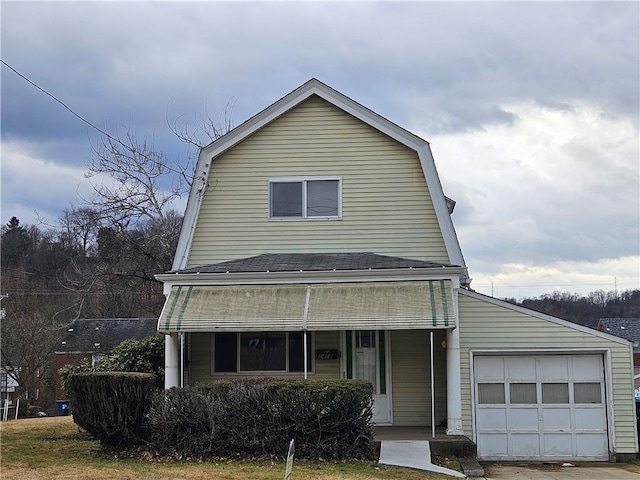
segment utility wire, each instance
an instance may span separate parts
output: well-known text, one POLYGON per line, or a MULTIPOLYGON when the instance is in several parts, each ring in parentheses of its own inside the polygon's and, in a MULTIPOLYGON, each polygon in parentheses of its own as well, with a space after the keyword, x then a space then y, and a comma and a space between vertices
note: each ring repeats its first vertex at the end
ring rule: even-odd
POLYGON ((21 78, 45 94, 50 97, 61 105, 76 117, 91 127, 112 140, 117 142, 126 148, 130 150, 132 149, 126 145, 118 139, 113 137, 108 133, 104 131, 86 119, 76 112, 62 101, 28 78, 6 62, 0 58, 0 62, 12 71, 21 78))
MULTIPOLYGON (((1 63, 12 71, 21 78, 48 96, 61 105, 72 114, 80 120, 109 139, 117 143, 135 155, 139 155, 148 160, 154 163, 158 162, 145 154, 130 146, 124 143, 119 139, 98 127, 90 121, 85 118, 55 96, 28 78, 2 59, 0 59, 1 63)), ((172 168, 165 164, 165 168, 177 174, 184 175, 184 172, 172 168)))

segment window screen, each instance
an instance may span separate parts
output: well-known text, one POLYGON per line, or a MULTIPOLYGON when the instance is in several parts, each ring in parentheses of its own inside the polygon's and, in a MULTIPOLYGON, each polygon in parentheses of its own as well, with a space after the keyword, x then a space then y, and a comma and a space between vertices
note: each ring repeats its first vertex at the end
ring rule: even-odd
POLYGON ((336 180, 315 180, 313 181, 307 181, 307 216, 312 217, 316 216, 323 217, 338 217, 339 189, 339 182, 336 180))
POLYGON ((237 372, 237 333, 215 333, 214 354, 214 371, 217 373, 237 372))
POLYGON ((270 181, 270 199, 269 214, 271 218, 339 218, 341 212, 340 205, 341 200, 340 195, 341 183, 340 179, 290 179, 283 178, 270 181))
MULTIPOLYGON (((291 332, 289 335, 289 372, 304 372, 304 337, 302 332, 291 332)), ((311 334, 307 333, 307 370, 311 372, 312 366, 312 355, 311 334)))
POLYGON ((478 404, 505 404, 505 392, 503 383, 479 383, 478 386, 478 404))
POLYGON ((240 334, 240 371, 286 371, 286 332, 244 332, 240 334))
POLYGON ((271 184, 271 217, 302 217, 303 207, 303 186, 302 182, 275 182, 271 184))
POLYGON ((569 404, 569 389, 567 383, 542 383, 542 404, 569 404))
POLYGON ((601 392, 601 384, 597 382, 588 382, 583 383, 574 383, 574 403, 598 404, 602 403, 601 392))
POLYGON ((510 389, 510 404, 533 404, 537 403, 536 384, 534 383, 513 383, 509 385, 510 389))

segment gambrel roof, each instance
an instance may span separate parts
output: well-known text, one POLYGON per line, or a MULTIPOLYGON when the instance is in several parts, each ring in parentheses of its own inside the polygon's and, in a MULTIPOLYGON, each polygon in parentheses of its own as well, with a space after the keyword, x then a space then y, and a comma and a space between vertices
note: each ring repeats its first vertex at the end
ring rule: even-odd
POLYGON ((196 224, 212 166, 216 158, 303 102, 312 96, 316 96, 326 101, 417 153, 431 198, 440 230, 442 234, 449 259, 452 264, 461 266, 466 269, 465 263, 450 215, 454 202, 444 196, 431 151, 428 142, 392 122, 314 78, 302 85, 201 150, 199 156, 195 171, 194 179, 189 197, 172 270, 177 271, 185 269, 196 224))

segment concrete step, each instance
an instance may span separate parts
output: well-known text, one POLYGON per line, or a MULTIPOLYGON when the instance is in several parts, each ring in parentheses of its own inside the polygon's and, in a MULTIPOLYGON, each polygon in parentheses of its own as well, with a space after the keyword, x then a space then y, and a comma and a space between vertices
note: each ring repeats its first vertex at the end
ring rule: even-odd
POLYGON ((458 459, 465 475, 469 477, 484 477, 485 474, 484 470, 475 457, 459 457, 458 459))

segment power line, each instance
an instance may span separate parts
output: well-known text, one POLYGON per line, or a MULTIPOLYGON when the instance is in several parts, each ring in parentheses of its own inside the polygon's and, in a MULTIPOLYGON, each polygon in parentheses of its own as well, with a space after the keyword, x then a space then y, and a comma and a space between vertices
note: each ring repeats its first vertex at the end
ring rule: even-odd
MULTIPOLYGON (((40 86, 21 73, 12 66, 0 58, 0 62, 25 81, 45 94, 61 105, 73 115, 86 124, 104 136, 120 145, 130 152, 135 155, 139 155, 149 161, 156 163, 156 161, 138 150, 126 144, 119 139, 98 127, 78 113, 57 97, 40 86)), ((179 175, 183 175, 185 173, 165 165, 168 170, 179 175)))
POLYGON ((28 78, 6 62, 0 58, 0 62, 21 78, 54 100, 83 122, 110 139, 117 142, 126 148, 131 149, 118 139, 110 135, 76 112, 62 101, 52 94, 28 78))

